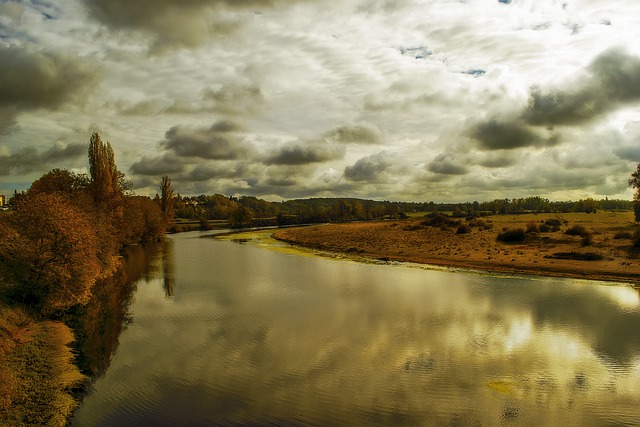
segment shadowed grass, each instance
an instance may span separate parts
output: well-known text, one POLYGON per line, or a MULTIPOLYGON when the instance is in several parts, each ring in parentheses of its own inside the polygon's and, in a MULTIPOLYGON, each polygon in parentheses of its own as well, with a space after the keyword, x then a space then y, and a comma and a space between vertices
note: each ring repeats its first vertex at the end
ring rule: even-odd
POLYGON ((37 322, 21 309, 0 307, 0 425, 15 426, 37 425, 50 426, 66 426, 69 417, 78 404, 70 393, 74 387, 78 386, 86 379, 73 363, 74 355, 67 345, 73 341, 73 335, 69 328, 60 322, 47 321, 37 322))

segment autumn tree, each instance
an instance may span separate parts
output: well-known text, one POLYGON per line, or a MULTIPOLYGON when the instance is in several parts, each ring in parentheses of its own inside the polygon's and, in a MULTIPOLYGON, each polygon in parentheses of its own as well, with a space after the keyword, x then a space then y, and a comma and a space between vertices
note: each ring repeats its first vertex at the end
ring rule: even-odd
POLYGON ((143 242, 143 243, 158 240, 165 234, 165 225, 160 207, 151 198, 144 196, 132 196, 125 199, 124 210, 124 223, 126 223, 125 244, 128 245, 143 242))
MULTIPOLYGON (((114 152, 110 144, 102 142, 98 133, 93 133, 88 146, 89 176, 62 169, 53 169, 34 182, 27 192, 15 193, 11 200, 13 211, 0 217, 0 285, 8 297, 35 309, 45 316, 59 313, 71 307, 85 304, 89 300, 96 281, 113 275, 120 263, 120 250, 128 245, 159 239, 166 231, 161 208, 148 197, 124 195, 130 184, 117 169, 114 152)), ((162 181, 166 188, 163 193, 169 201, 173 201, 173 191, 169 178, 162 181)), ((167 204, 167 212, 172 211, 172 205, 167 204)))
POLYGON ((628 182, 631 187, 635 190, 633 203, 635 215, 635 221, 640 223, 640 164, 638 164, 635 172, 632 173, 630 178, 628 182))
POLYGON ((87 176, 83 174, 79 174, 63 169, 56 168, 50 171, 32 183, 29 191, 33 192, 73 194, 86 190, 89 186, 89 180, 87 176))
POLYGON ((97 255, 98 241, 93 229, 91 220, 86 213, 72 206, 60 194, 49 194, 38 192, 30 192, 16 207, 15 212, 1 219, 0 230, 4 237, 0 241, 0 272, 14 297, 36 308, 43 314, 50 314, 77 304, 84 304, 90 299, 91 289, 100 273, 100 265, 97 255))
POLYGON ((248 208, 244 206, 240 205, 232 214, 229 220, 230 226, 233 228, 239 228, 248 227, 251 225, 253 218, 253 212, 248 208))
POLYGON ((94 132, 91 136, 88 149, 89 165, 89 172, 91 180, 92 191, 96 202, 104 202, 122 195, 122 191, 119 184, 120 180, 124 181, 118 171, 115 161, 115 155, 110 143, 103 143, 98 133, 94 132))
POLYGON ((161 177, 160 189, 160 193, 159 202, 163 220, 166 226, 170 225, 173 222, 174 216, 175 195, 172 183, 170 177, 166 175, 161 177))

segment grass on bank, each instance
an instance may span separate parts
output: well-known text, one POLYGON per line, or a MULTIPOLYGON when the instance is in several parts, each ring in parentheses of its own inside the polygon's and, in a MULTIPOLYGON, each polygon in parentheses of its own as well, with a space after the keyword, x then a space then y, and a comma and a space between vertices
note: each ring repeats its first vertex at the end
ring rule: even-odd
POLYGON ((69 417, 78 404, 71 394, 72 390, 84 382, 86 378, 73 363, 74 355, 68 346, 73 340, 73 335, 70 329, 62 323, 51 321, 36 321, 23 309, 0 306, 0 426, 9 426, 14 427, 35 425, 44 426, 61 427, 66 425, 69 417))

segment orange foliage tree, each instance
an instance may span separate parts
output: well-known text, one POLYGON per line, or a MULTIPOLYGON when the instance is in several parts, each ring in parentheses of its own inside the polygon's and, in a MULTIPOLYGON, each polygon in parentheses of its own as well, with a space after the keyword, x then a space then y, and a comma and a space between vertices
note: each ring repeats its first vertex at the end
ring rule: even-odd
MULTIPOLYGON (((96 280, 110 277, 119 266, 120 252, 125 246, 160 239, 164 234, 166 225, 161 208, 148 197, 124 195, 124 175, 118 172, 112 147, 102 142, 98 133, 91 135, 88 152, 90 177, 55 168, 35 181, 28 191, 13 199, 14 211, 0 216, 0 284, 12 298, 34 308, 45 316, 58 313, 72 306, 87 303, 96 280)), ((167 195, 173 192, 167 176, 167 195)))
POLYGON ((106 145, 101 139, 98 133, 94 132, 91 136, 88 149, 89 165, 89 172, 91 180, 91 186, 96 202, 105 202, 122 196, 122 192, 119 184, 119 173, 115 161, 115 155, 111 145, 108 141, 106 145))
POLYGON ((162 216, 166 226, 170 226, 174 219, 174 215, 175 197, 173 186, 170 177, 166 175, 161 177, 160 190, 160 194, 159 199, 162 216))
POLYGON ((0 269, 5 280, 11 287, 11 293, 15 298, 36 309, 42 314, 48 315, 75 305, 85 303, 89 300, 92 287, 100 273, 100 265, 97 255, 97 237, 93 231, 91 221, 87 214, 69 204, 60 195, 35 192, 28 194, 10 215, 5 215, 0 223, 0 229, 6 238, 0 241, 0 269))

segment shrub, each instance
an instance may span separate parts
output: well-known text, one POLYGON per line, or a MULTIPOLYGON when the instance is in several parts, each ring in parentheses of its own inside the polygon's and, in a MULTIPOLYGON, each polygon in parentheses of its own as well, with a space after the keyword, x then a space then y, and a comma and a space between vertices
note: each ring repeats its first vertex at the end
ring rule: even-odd
POLYGON ((556 218, 551 218, 553 219, 548 219, 543 223, 546 224, 547 226, 554 227, 560 227, 562 224, 561 220, 556 218))
POLYGON ((466 225, 463 225, 459 226, 456 232, 456 234, 466 234, 470 232, 471 230, 472 229, 468 226, 466 225))
POLYGON ((551 231, 551 227, 545 223, 543 223, 538 227, 539 231, 545 233, 551 231))
POLYGON ((619 231, 621 232, 617 232, 614 236, 614 239, 626 239, 631 240, 633 239, 633 235, 629 232, 619 231))
POLYGON ((493 228, 493 224, 491 222, 475 218, 477 219, 474 219, 469 222, 469 226, 473 227, 482 228, 486 230, 493 228))
POLYGON ((638 230, 634 233, 633 238, 633 247, 636 248, 640 248, 640 230, 638 230))
POLYGON ((505 231, 501 233, 497 236, 497 240, 502 242, 509 243, 523 242, 526 237, 525 230, 521 228, 513 229, 505 231))
POLYGON ((418 230, 423 229, 423 226, 421 225, 415 224, 403 228, 403 230, 408 231, 414 231, 418 230))
POLYGON ((528 234, 531 233, 538 233, 540 230, 537 223, 534 221, 530 221, 532 222, 527 223, 526 233, 528 234))
POLYGON ((435 227, 446 228, 450 226, 459 226, 461 221, 454 220, 447 216, 440 213, 430 214, 426 217, 428 218, 421 222, 421 225, 435 227))
POLYGON ((578 236, 583 236, 583 235, 588 233, 586 229, 582 226, 578 225, 576 225, 566 230, 565 234, 569 235, 578 236))
POLYGON ((590 252, 586 253, 570 252, 558 252, 551 255, 546 255, 545 258, 552 259, 564 259, 568 260, 589 261, 596 261, 603 260, 604 256, 600 254, 590 252))
POLYGON ((582 246, 588 246, 592 244, 593 242, 592 234, 588 232, 584 232, 586 233, 581 234, 582 238, 581 243, 582 246))

